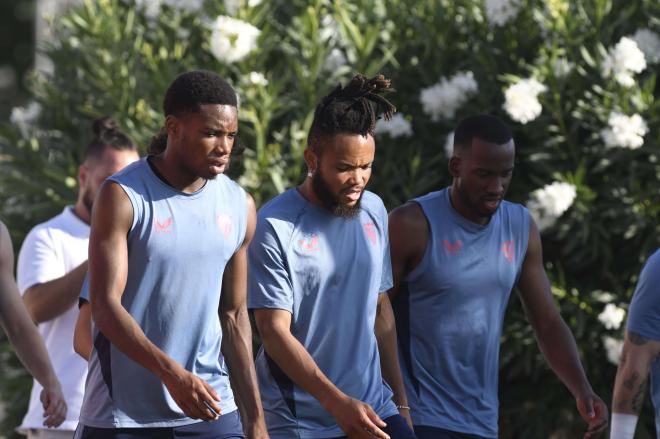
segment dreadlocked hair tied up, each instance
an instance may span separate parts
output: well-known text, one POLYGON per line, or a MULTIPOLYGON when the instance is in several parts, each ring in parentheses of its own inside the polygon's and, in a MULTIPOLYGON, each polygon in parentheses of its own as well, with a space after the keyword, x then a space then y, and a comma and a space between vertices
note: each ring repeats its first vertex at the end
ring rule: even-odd
POLYGON ((309 133, 307 141, 308 146, 316 151, 320 146, 320 139, 341 133, 356 134, 364 136, 372 135, 373 137, 377 119, 381 113, 385 120, 390 120, 396 110, 395 106, 382 95, 394 91, 389 80, 380 74, 370 79, 358 73, 344 88, 340 83, 331 93, 321 99, 315 110, 314 117, 309 133))

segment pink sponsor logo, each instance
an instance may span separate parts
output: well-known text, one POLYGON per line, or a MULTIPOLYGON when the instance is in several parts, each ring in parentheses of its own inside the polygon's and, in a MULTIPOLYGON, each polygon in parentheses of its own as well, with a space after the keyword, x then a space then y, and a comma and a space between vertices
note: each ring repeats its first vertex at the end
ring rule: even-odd
POLYGON ((449 240, 445 239, 443 241, 443 246, 448 253, 453 254, 455 255, 459 253, 462 247, 462 241, 458 240, 452 243, 449 240))
POLYGON ((502 245, 501 249, 504 256, 506 260, 510 263, 512 263, 514 259, 515 251, 515 241, 513 240, 508 240, 510 241, 505 241, 502 245))
POLYGON ((154 218, 153 223, 156 232, 159 233, 170 233, 171 231, 171 226, 173 222, 172 218, 170 216, 161 223, 158 219, 154 218))
POLYGON ((230 216, 226 214, 219 214, 216 218, 216 222, 220 231, 226 240, 230 236, 233 229, 233 225, 232 220, 230 216))
POLYGON ((303 251, 308 252, 314 252, 319 250, 319 238, 317 234, 311 234, 298 241, 300 247, 303 251))
POLYGON ((373 246, 377 243, 377 236, 375 224, 372 222, 368 222, 370 223, 364 223, 363 226, 365 233, 373 246))

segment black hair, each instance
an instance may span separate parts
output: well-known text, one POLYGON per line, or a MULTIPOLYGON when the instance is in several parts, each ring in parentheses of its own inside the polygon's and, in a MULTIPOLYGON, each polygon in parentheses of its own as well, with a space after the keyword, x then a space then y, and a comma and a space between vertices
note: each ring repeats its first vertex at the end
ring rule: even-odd
POLYGON ((343 88, 340 83, 331 93, 321 99, 315 110, 314 117, 307 139, 307 145, 318 154, 323 138, 340 133, 359 134, 366 137, 368 133, 373 136, 378 116, 381 112, 388 121, 397 109, 381 94, 394 91, 390 86, 390 81, 381 74, 369 79, 359 73, 343 88))
POLYGON ((134 151, 138 150, 137 144, 126 134, 121 131, 116 121, 110 117, 104 116, 94 120, 92 124, 92 128, 94 136, 90 143, 88 144, 85 152, 84 159, 93 159, 97 160, 101 158, 106 148, 109 148, 120 151, 125 150, 134 151))
POLYGON ((508 143, 513 137, 511 132, 501 119, 493 115, 481 114, 465 117, 458 124, 454 133, 454 151, 457 148, 470 148, 473 138, 477 138, 486 142, 502 145, 508 143))
MULTIPOLYGON (((194 113, 199 112, 201 106, 207 104, 226 105, 238 107, 238 101, 236 93, 228 82, 213 72, 202 70, 196 70, 183 73, 175 78, 166 91, 163 103, 163 109, 164 115, 180 116, 187 113, 194 113)), ((164 151, 167 145, 167 132, 164 127, 151 139, 147 153, 156 155, 164 151)), ((231 155, 240 155, 244 149, 236 138, 231 155)))

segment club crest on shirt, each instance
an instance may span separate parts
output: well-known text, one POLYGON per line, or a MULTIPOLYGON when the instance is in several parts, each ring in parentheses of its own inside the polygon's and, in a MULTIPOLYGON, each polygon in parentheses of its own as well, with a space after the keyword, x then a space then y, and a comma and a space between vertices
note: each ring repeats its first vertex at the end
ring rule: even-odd
POLYGON ((453 255, 458 255, 462 247, 462 241, 458 240, 452 243, 449 240, 445 239, 443 241, 443 246, 445 250, 449 253, 453 255))
POLYGON ((514 240, 508 240, 503 243, 501 248, 504 256, 506 260, 510 263, 512 263, 514 258, 515 242, 514 240))
POLYGON ((377 241, 376 225, 372 222, 367 222, 369 223, 364 223, 363 226, 365 233, 372 245, 376 245, 377 241))
POLYGON ((298 241, 299 246, 305 253, 315 252, 319 250, 319 239, 318 234, 314 233, 312 234, 307 234, 303 236, 303 238, 298 241))
POLYGON ((171 231, 171 226, 173 221, 171 217, 167 217, 162 223, 156 218, 154 218, 153 222, 154 228, 157 233, 170 233, 171 231))
POLYGON ((220 231, 226 240, 230 236, 233 229, 233 224, 231 218, 228 214, 219 214, 216 218, 216 222, 220 231))

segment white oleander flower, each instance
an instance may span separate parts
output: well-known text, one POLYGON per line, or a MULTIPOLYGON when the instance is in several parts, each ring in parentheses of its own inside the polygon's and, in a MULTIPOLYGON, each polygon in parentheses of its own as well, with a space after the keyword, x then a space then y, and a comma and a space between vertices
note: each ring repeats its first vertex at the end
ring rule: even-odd
POLYGON ((401 113, 397 113, 388 121, 382 119, 377 122, 375 133, 380 135, 384 134, 388 135, 392 138, 405 137, 411 137, 413 134, 412 125, 401 113))
POLYGON ((248 0, 247 3, 248 7, 253 8, 261 4, 262 2, 262 0, 248 0))
POLYGON ((224 3, 224 8, 226 13, 232 16, 236 15, 237 14, 239 10, 241 5, 241 1, 239 0, 224 0, 223 5, 224 3))
POLYGON ((635 83, 633 74, 642 72, 646 67, 646 62, 644 54, 633 39, 626 37, 622 37, 620 41, 612 48, 611 47, 602 64, 602 74, 606 77, 614 76, 615 80, 625 87, 632 87, 635 83))
POLYGON ((525 124, 537 118, 542 113, 542 106, 538 99, 538 95, 546 90, 546 86, 534 79, 530 78, 521 80, 505 89, 505 102, 503 106, 505 110, 513 120, 525 124))
POLYGON ((193 13, 199 11, 202 7, 204 3, 204 0, 163 0, 165 4, 175 9, 176 9, 193 13))
POLYGON ((512 20, 519 12, 521 5, 521 0, 485 0, 485 9, 488 20, 492 25, 498 26, 502 26, 512 20))
POLYGON ((605 348, 607 355, 607 359, 613 364, 618 365, 620 361, 623 345, 623 340, 618 339, 610 336, 604 336, 602 339, 604 348, 605 348))
POLYGON ((640 148, 644 142, 643 136, 648 132, 648 127, 646 123, 638 113, 630 116, 617 112, 612 112, 609 117, 608 122, 609 126, 601 131, 601 137, 608 148, 617 147, 622 147, 632 149, 640 148))
POLYGON ((153 19, 157 17, 160 13, 162 4, 162 0, 135 0, 135 5, 137 9, 143 9, 145 17, 149 19, 153 19))
POLYGON ((264 87, 268 85, 268 81, 262 73, 253 71, 248 74, 247 78, 247 82, 252 85, 260 86, 264 86, 264 87))
POLYGON ((556 221, 573 203, 577 194, 575 186, 569 183, 556 181, 532 192, 531 197, 527 204, 528 209, 534 218, 540 231, 542 231, 552 226, 556 221))
POLYGON ((555 60, 552 64, 552 68, 554 75, 558 78, 563 78, 567 76, 572 70, 574 66, 573 63, 569 62, 566 58, 560 57, 555 60))
POLYGON ((626 313, 624 309, 619 307, 612 303, 608 303, 605 307, 603 311, 598 315, 598 320, 608 329, 619 329, 624 319, 626 313))
POLYGON ((257 47, 257 40, 261 32, 260 30, 248 23, 228 16, 218 16, 212 25, 211 46, 211 53, 219 60, 228 63, 233 63, 243 60, 252 51, 257 47))
POLYGON ((644 53, 646 61, 649 63, 658 63, 660 60, 660 36, 656 33, 648 29, 643 28, 636 31, 634 35, 631 37, 637 44, 640 50, 644 53))
POLYGON ((319 32, 319 37, 320 41, 328 42, 333 45, 338 44, 341 40, 341 35, 339 23, 335 19, 332 15, 326 13, 321 19, 321 24, 319 32))
POLYGON ((478 86, 471 71, 459 72, 449 79, 445 78, 441 78, 440 82, 436 84, 421 90, 420 95, 420 101, 423 107, 423 111, 430 116, 432 121, 437 121, 441 119, 449 119, 453 118, 456 112, 471 96, 477 92, 478 86))
POLYGON ((445 154, 448 159, 452 157, 453 156, 454 138, 454 132, 452 131, 447 135, 446 140, 444 146, 444 150, 445 154))
POLYGON ((11 112, 10 117, 10 122, 18 127, 22 134, 26 136, 41 113, 42 107, 38 102, 33 101, 24 107, 14 107, 11 112))
POLYGON ((329 53, 324 61, 323 70, 331 73, 346 65, 347 61, 346 57, 341 49, 337 48, 333 48, 329 53))

